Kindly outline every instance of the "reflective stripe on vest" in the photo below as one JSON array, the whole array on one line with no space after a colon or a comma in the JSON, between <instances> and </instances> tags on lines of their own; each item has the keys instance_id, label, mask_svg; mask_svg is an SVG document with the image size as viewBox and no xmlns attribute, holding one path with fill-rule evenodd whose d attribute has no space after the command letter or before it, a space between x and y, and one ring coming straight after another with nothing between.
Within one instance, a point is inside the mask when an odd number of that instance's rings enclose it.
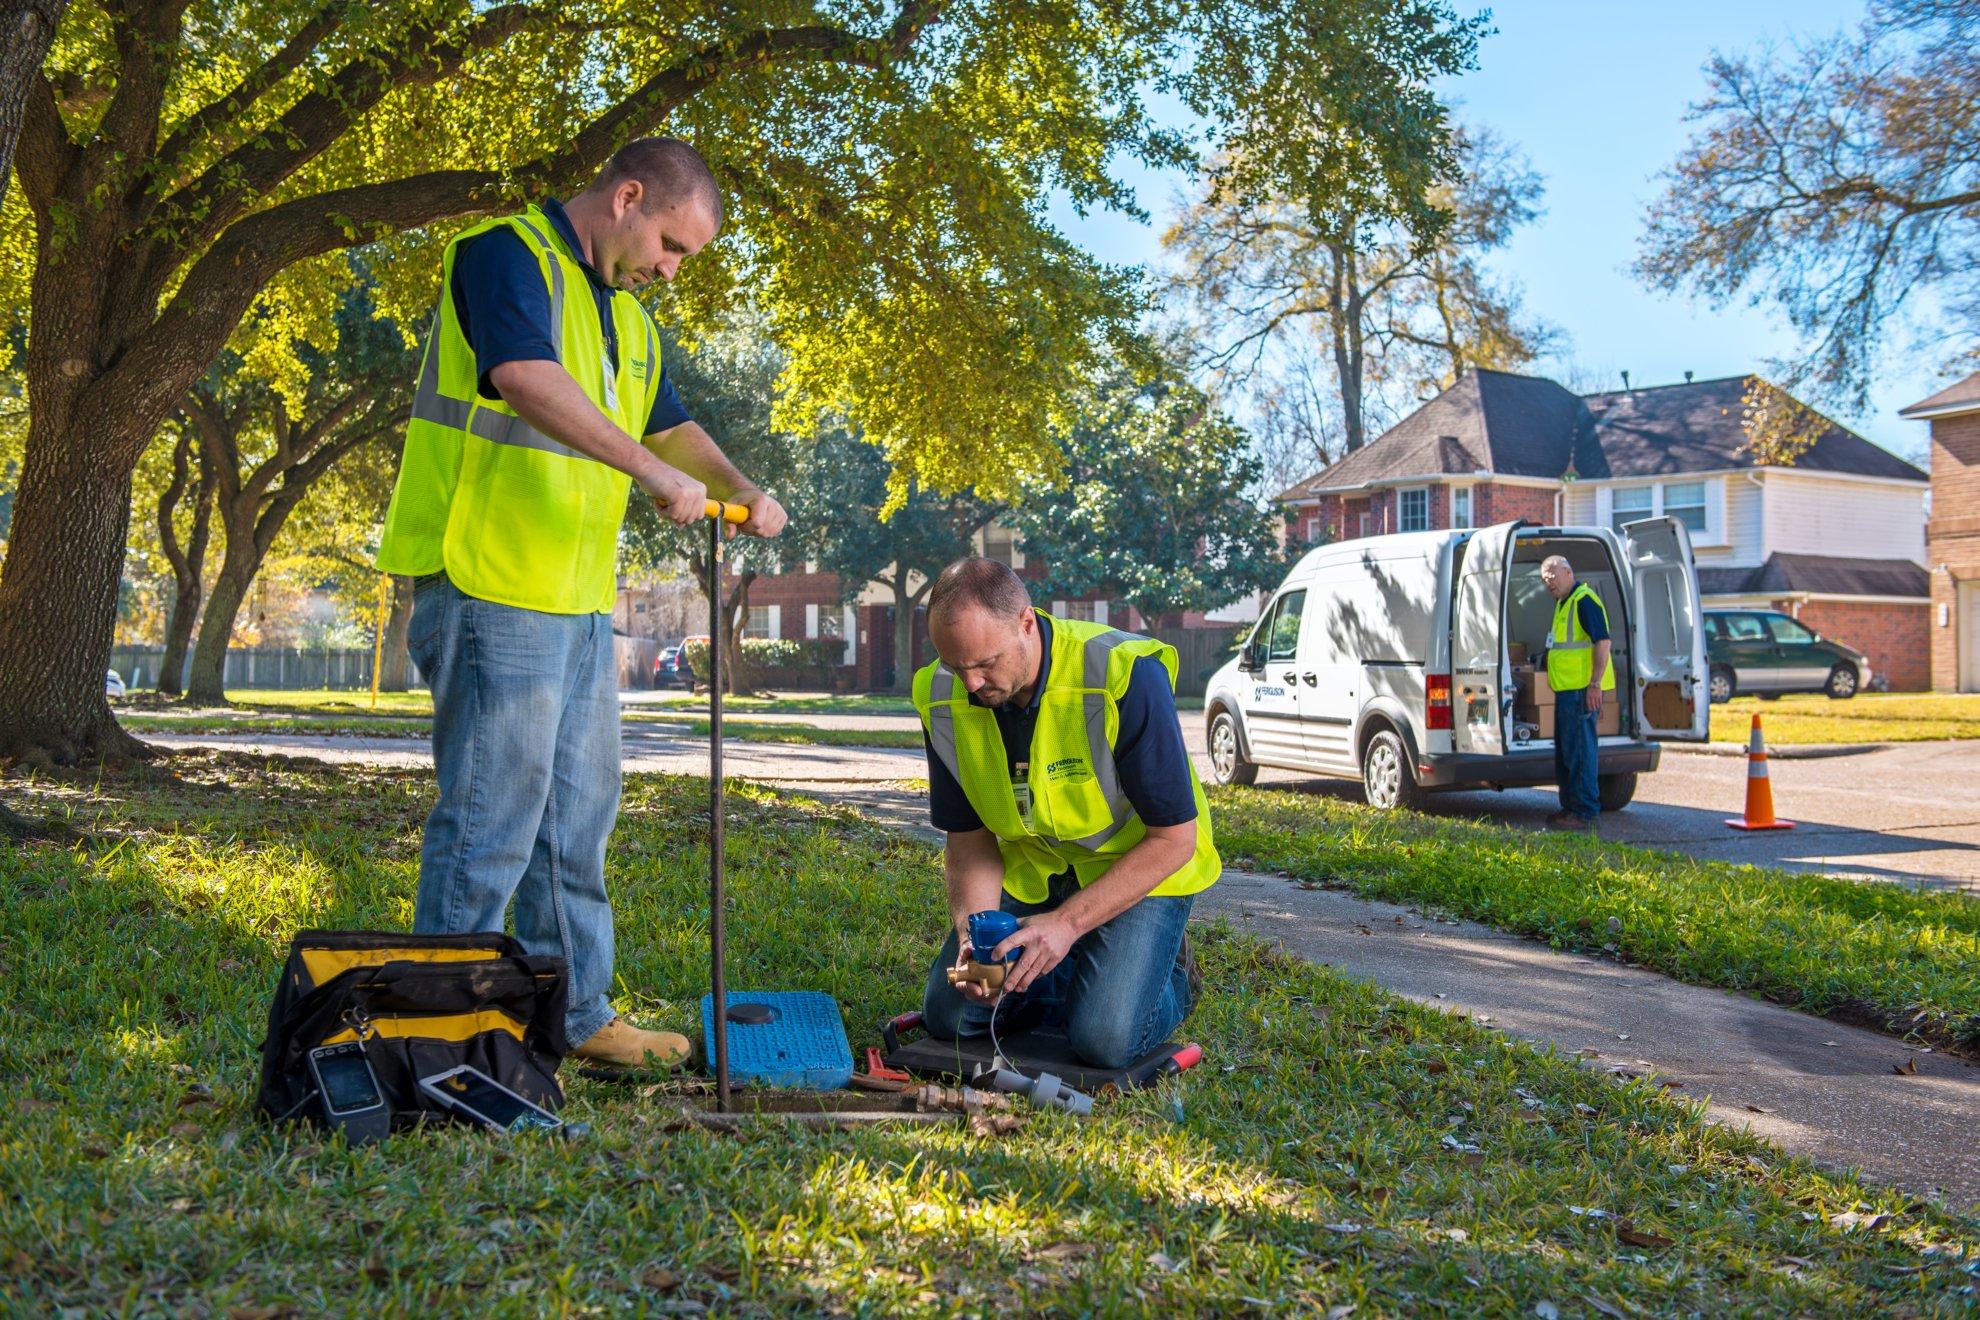
<instances>
[{"instance_id":1,"label":"reflective stripe on vest","mask_svg":"<svg viewBox=\"0 0 1980 1320\"><path fill-rule=\"evenodd\" d=\"M1134 817L1133 809L1120 786L1115 752L1106 734L1107 696L1105 690L1110 654L1120 643L1136 639L1135 635L1121 630L1111 630L1088 639L1083 645L1083 686L1088 690L1082 699L1091 763L1112 818L1107 826L1092 835L1070 841L1043 834L1036 836L1055 847L1068 841L1086 849L1097 849L1113 837ZM932 680L929 729L931 744L943 763L960 785L964 781L957 751L954 710L956 675L938 660Z\"/></svg>"},{"instance_id":2,"label":"reflective stripe on vest","mask_svg":"<svg viewBox=\"0 0 1980 1320\"><path fill-rule=\"evenodd\" d=\"M1082 886L1100 876L1147 833L1122 788L1109 723L1118 734L1116 707L1139 657L1153 654L1162 660L1172 686L1177 666L1173 647L1104 625L1052 618L1052 654L1030 747L1032 811L1028 819L1019 809L1010 775L1010 757L991 709L971 704L956 674L938 660L916 673L915 702L935 757L962 787L983 823L997 838L1005 867L1005 889L1022 901L1043 902L1052 876L1071 869ZM1221 872L1206 801L1192 765L1186 765L1196 806L1196 845L1192 858L1151 892L1159 896L1187 895L1208 887ZM1064 834L1067 824L1085 831Z\"/></svg>"},{"instance_id":3,"label":"reflective stripe on vest","mask_svg":"<svg viewBox=\"0 0 1980 1320\"><path fill-rule=\"evenodd\" d=\"M1547 650L1547 671L1549 686L1556 692L1585 689L1592 680L1594 643L1580 624L1577 605L1583 597L1592 600L1607 622L1607 610L1599 597L1584 583L1577 585L1568 597L1556 604ZM1614 690L1614 666L1612 661L1604 668L1602 690Z\"/></svg>"},{"instance_id":4,"label":"reflective stripe on vest","mask_svg":"<svg viewBox=\"0 0 1980 1320\"><path fill-rule=\"evenodd\" d=\"M401 466L377 559L381 570L409 575L445 570L463 592L486 600L553 613L607 612L614 602L616 547L631 481L624 474L547 436L499 400L477 395L477 363L459 325L451 288L454 257L461 243L497 227L509 227L536 256L549 293L551 342L560 362L594 404L631 436L640 437L658 392L661 366L654 322L631 295L615 291L605 305L617 343L629 347L645 340L645 356L623 351L615 368L581 258L562 244L547 217L534 208L524 214L484 223L455 236L445 253L441 299L425 344Z\"/></svg>"}]
</instances>

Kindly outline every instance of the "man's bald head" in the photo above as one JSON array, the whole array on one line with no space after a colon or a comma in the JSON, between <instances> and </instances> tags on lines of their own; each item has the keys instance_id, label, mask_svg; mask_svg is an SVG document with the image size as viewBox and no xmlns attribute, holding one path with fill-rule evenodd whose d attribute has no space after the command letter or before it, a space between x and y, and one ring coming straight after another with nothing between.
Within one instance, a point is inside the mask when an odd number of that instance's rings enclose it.
<instances>
[{"instance_id":1,"label":"man's bald head","mask_svg":"<svg viewBox=\"0 0 1980 1320\"><path fill-rule=\"evenodd\" d=\"M1573 568L1565 557L1558 555L1551 555L1542 562L1540 570L1543 582L1550 595L1557 600L1565 599L1574 589L1576 579Z\"/></svg>"},{"instance_id":2,"label":"man's bald head","mask_svg":"<svg viewBox=\"0 0 1980 1320\"><path fill-rule=\"evenodd\" d=\"M1001 706L1028 695L1040 668L1041 640L1027 589L1009 566L979 556L950 563L937 577L930 591L928 610L930 639L942 660L984 705Z\"/></svg>"}]
</instances>

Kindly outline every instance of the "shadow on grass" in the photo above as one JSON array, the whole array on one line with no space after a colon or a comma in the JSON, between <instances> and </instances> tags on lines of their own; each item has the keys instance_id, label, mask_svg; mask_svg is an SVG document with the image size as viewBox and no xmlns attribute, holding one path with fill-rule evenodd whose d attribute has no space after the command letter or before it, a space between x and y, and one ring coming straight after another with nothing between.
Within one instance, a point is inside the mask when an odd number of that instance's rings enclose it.
<instances>
[{"instance_id":1,"label":"shadow on grass","mask_svg":"<svg viewBox=\"0 0 1980 1320\"><path fill-rule=\"evenodd\" d=\"M0 951L13 1001L0 1066L16 1104L0 1117L0 1186L0 1253L16 1266L0 1294L29 1309L292 1307L298 1311L529 1311L667 1303L825 1310L1234 1311L1370 1300L1378 1309L1524 1310L1592 1295L1666 1309L1823 1308L1948 1298L1977 1247L1970 1228L1897 1196L1817 1173L1639 1086L1629 1089L1226 934L1203 941L1207 999L1190 1027L1211 1061L1157 1092L1109 1102L1093 1122L1041 1115L1000 1141L955 1130L729 1137L661 1132L662 1105L632 1089L573 1081L570 1111L598 1129L589 1146L491 1142L459 1131L410 1134L356 1153L302 1131L270 1132L249 1109L265 1007L288 936L304 925L399 927L408 915L430 775L187 757L175 783L34 786L28 805L59 801L96 839L80 849L38 844L0 854ZM837 809L793 807L739 785L731 801L732 985L835 993L861 1045L871 1023L912 1001L943 913L937 852ZM610 856L627 1001L687 1026L706 979L705 783L635 776ZM1859 1203L1888 1217L1872 1231L1830 1222Z\"/></svg>"}]
</instances>

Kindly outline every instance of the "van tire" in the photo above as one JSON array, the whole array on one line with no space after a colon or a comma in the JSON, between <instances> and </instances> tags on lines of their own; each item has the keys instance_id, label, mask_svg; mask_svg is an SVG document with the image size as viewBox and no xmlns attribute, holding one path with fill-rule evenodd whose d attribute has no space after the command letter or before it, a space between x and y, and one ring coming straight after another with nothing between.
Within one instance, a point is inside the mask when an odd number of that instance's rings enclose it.
<instances>
[{"instance_id":1,"label":"van tire","mask_svg":"<svg viewBox=\"0 0 1980 1320\"><path fill-rule=\"evenodd\" d=\"M1607 812L1620 811L1632 801L1637 788L1639 775L1635 772L1619 772L1598 777L1598 791L1601 810Z\"/></svg>"},{"instance_id":2,"label":"van tire","mask_svg":"<svg viewBox=\"0 0 1980 1320\"><path fill-rule=\"evenodd\" d=\"M1391 728L1382 725L1364 743L1361 756L1361 773L1365 799L1369 805L1383 810L1396 809L1417 810L1422 807L1425 793L1416 783L1407 748L1400 736Z\"/></svg>"},{"instance_id":3,"label":"van tire","mask_svg":"<svg viewBox=\"0 0 1980 1320\"><path fill-rule=\"evenodd\" d=\"M1737 693L1737 681L1733 670L1729 666L1712 666L1710 672L1709 689L1710 699L1713 704L1723 704L1731 700Z\"/></svg>"},{"instance_id":4,"label":"van tire","mask_svg":"<svg viewBox=\"0 0 1980 1320\"><path fill-rule=\"evenodd\" d=\"M1859 675L1854 665L1848 664L1838 664L1831 670L1823 689L1831 700L1851 699L1857 694L1859 686Z\"/></svg>"},{"instance_id":5,"label":"van tire","mask_svg":"<svg viewBox=\"0 0 1980 1320\"><path fill-rule=\"evenodd\" d=\"M1209 753L1213 780L1220 785L1248 786L1255 783L1259 767L1243 758L1243 744L1235 717L1229 711L1219 709L1213 717L1208 732Z\"/></svg>"}]
</instances>

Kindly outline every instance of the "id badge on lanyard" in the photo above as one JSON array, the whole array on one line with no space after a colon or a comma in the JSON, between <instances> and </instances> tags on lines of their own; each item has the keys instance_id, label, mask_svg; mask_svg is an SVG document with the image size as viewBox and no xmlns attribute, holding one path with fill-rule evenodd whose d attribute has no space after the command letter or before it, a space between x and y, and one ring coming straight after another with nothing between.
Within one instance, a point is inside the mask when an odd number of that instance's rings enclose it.
<instances>
[{"instance_id":1,"label":"id badge on lanyard","mask_svg":"<svg viewBox=\"0 0 1980 1320\"><path fill-rule=\"evenodd\" d=\"M602 365L603 385L604 411L616 420L619 407L616 380L616 373L608 360Z\"/></svg>"},{"instance_id":2,"label":"id badge on lanyard","mask_svg":"<svg viewBox=\"0 0 1980 1320\"><path fill-rule=\"evenodd\" d=\"M1031 787L1028 781L1028 763L1018 761L1013 772L1013 789L1019 815L1027 830L1032 829L1032 798Z\"/></svg>"}]
</instances>

